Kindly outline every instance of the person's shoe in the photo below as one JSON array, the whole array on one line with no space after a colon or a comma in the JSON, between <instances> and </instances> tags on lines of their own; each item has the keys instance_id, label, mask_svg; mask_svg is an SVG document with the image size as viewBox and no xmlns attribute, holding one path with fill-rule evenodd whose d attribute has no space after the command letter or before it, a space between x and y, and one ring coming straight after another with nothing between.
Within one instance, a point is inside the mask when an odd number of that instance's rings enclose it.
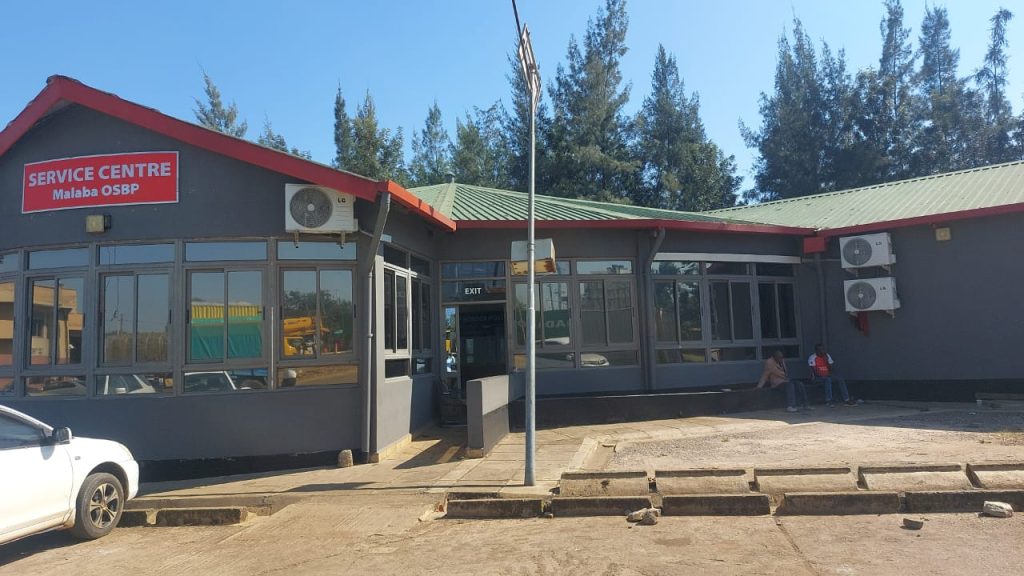
<instances>
[{"instance_id":1,"label":"person's shoe","mask_svg":"<svg viewBox=\"0 0 1024 576\"><path fill-rule=\"evenodd\" d=\"M796 407L792 406L788 406L787 408L786 406L786 412L794 413L799 411L798 410Z\"/></svg>"},{"instance_id":2,"label":"person's shoe","mask_svg":"<svg viewBox=\"0 0 1024 576\"><path fill-rule=\"evenodd\" d=\"M835 406L836 405L832 402L830 401L826 403L826 407L830 408L834 408Z\"/></svg>"},{"instance_id":3,"label":"person's shoe","mask_svg":"<svg viewBox=\"0 0 1024 576\"><path fill-rule=\"evenodd\" d=\"M848 406L856 406L860 403L852 399L845 400L845 404Z\"/></svg>"}]
</instances>

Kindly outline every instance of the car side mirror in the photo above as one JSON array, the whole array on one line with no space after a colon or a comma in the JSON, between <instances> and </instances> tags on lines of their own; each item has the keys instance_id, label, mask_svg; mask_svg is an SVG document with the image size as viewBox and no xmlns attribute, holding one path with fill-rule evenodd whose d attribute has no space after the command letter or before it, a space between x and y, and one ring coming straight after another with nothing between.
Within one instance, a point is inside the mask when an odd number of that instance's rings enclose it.
<instances>
[{"instance_id":1,"label":"car side mirror","mask_svg":"<svg viewBox=\"0 0 1024 576\"><path fill-rule=\"evenodd\" d=\"M66 444L70 442L73 436L70 428L62 427L53 430L52 437L55 444Z\"/></svg>"}]
</instances>

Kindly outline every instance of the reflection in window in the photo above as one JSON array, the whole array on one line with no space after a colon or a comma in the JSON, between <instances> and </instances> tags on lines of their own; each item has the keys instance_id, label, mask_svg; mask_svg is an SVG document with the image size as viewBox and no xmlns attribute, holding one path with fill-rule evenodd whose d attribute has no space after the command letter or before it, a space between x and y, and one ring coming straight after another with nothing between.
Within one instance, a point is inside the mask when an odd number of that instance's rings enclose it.
<instances>
[{"instance_id":1,"label":"reflection in window","mask_svg":"<svg viewBox=\"0 0 1024 576\"><path fill-rule=\"evenodd\" d=\"M25 379L26 394L30 396L82 396L86 395L86 381L84 376L32 376Z\"/></svg>"},{"instance_id":2,"label":"reflection in window","mask_svg":"<svg viewBox=\"0 0 1024 576\"><path fill-rule=\"evenodd\" d=\"M0 283L0 367L13 366L14 312L16 308L15 295L15 283L12 281L4 281Z\"/></svg>"},{"instance_id":3,"label":"reflection in window","mask_svg":"<svg viewBox=\"0 0 1024 576\"><path fill-rule=\"evenodd\" d=\"M711 348L709 352L709 357L712 362L738 361L743 361L756 360L756 348L752 347L741 347L737 348Z\"/></svg>"},{"instance_id":4,"label":"reflection in window","mask_svg":"<svg viewBox=\"0 0 1024 576\"><path fill-rule=\"evenodd\" d=\"M185 260L190 261L236 261L265 260L267 256L266 242L260 241L252 241L248 242L189 242L185 244Z\"/></svg>"},{"instance_id":5,"label":"reflection in window","mask_svg":"<svg viewBox=\"0 0 1024 576\"><path fill-rule=\"evenodd\" d=\"M296 271L290 270L283 272L281 312L283 343L283 357L314 357L316 348L316 324L317 310L316 293L316 271Z\"/></svg>"},{"instance_id":6,"label":"reflection in window","mask_svg":"<svg viewBox=\"0 0 1024 576\"><path fill-rule=\"evenodd\" d=\"M222 392L228 392L252 390L261 390L267 388L267 371L264 367L256 369L241 369L231 370L186 372L184 376L183 389L185 393Z\"/></svg>"},{"instance_id":7,"label":"reflection in window","mask_svg":"<svg viewBox=\"0 0 1024 576\"><path fill-rule=\"evenodd\" d=\"M410 255L410 270L422 276L431 276L431 264L429 261Z\"/></svg>"},{"instance_id":8,"label":"reflection in window","mask_svg":"<svg viewBox=\"0 0 1024 576\"><path fill-rule=\"evenodd\" d=\"M396 276L395 299L396 321L396 341L397 349L407 349L409 344L408 339L408 279L404 276Z\"/></svg>"},{"instance_id":9,"label":"reflection in window","mask_svg":"<svg viewBox=\"0 0 1024 576\"><path fill-rule=\"evenodd\" d=\"M581 322L581 332L583 345L602 345L606 344L607 329L604 302L603 285L602 281L579 282L580 294Z\"/></svg>"},{"instance_id":10,"label":"reflection in window","mask_svg":"<svg viewBox=\"0 0 1024 576\"><path fill-rule=\"evenodd\" d=\"M584 274L588 275L595 274L633 274L632 261L626 260L594 261L581 260L576 262L577 270L577 274Z\"/></svg>"},{"instance_id":11,"label":"reflection in window","mask_svg":"<svg viewBox=\"0 0 1024 576\"><path fill-rule=\"evenodd\" d=\"M28 268L32 270L63 267L68 267L87 266L89 262L89 254L87 248L72 248L68 249L46 250L33 251L28 254Z\"/></svg>"},{"instance_id":12,"label":"reflection in window","mask_svg":"<svg viewBox=\"0 0 1024 576\"><path fill-rule=\"evenodd\" d=\"M283 337L282 354L285 358L310 358L322 355L348 353L353 350L353 315L352 272L348 270L288 270L283 272L282 291L282 333Z\"/></svg>"},{"instance_id":13,"label":"reflection in window","mask_svg":"<svg viewBox=\"0 0 1024 576\"><path fill-rule=\"evenodd\" d=\"M357 246L355 242L347 242L341 245L335 242L299 242L297 246L294 242L278 241L277 246L277 254L279 259L286 260L356 260Z\"/></svg>"},{"instance_id":14,"label":"reflection in window","mask_svg":"<svg viewBox=\"0 0 1024 576\"><path fill-rule=\"evenodd\" d=\"M169 298L169 278L167 274L145 274L137 276L138 297L136 350L136 363L166 362L169 358L169 335L170 331Z\"/></svg>"},{"instance_id":15,"label":"reflection in window","mask_svg":"<svg viewBox=\"0 0 1024 576\"><path fill-rule=\"evenodd\" d=\"M408 254L405 252L386 244L383 247L383 257L385 262L401 268L408 268L407 260Z\"/></svg>"},{"instance_id":16,"label":"reflection in window","mask_svg":"<svg viewBox=\"0 0 1024 576\"><path fill-rule=\"evenodd\" d=\"M19 270L19 260L18 253L9 253L7 254L0 254L0 273L14 272Z\"/></svg>"},{"instance_id":17,"label":"reflection in window","mask_svg":"<svg viewBox=\"0 0 1024 576\"><path fill-rule=\"evenodd\" d=\"M278 388L304 387L328 385L353 385L358 384L358 363L348 363L346 364L334 364L326 366L319 366L284 368L278 370L277 375Z\"/></svg>"},{"instance_id":18,"label":"reflection in window","mask_svg":"<svg viewBox=\"0 0 1024 576\"><path fill-rule=\"evenodd\" d=\"M657 361L660 364L677 363L702 363L706 362L706 351L702 348L697 348L685 349L665 349L657 351Z\"/></svg>"},{"instance_id":19,"label":"reflection in window","mask_svg":"<svg viewBox=\"0 0 1024 576\"><path fill-rule=\"evenodd\" d=\"M604 345L627 344L635 341L633 322L634 313L632 299L632 280L591 280L579 282L581 315L581 338L584 345Z\"/></svg>"},{"instance_id":20,"label":"reflection in window","mask_svg":"<svg viewBox=\"0 0 1024 576\"><path fill-rule=\"evenodd\" d=\"M42 431L35 427L2 414L0 414L0 450L4 450L28 446L37 446L44 440Z\"/></svg>"},{"instance_id":21,"label":"reflection in window","mask_svg":"<svg viewBox=\"0 0 1024 576\"><path fill-rule=\"evenodd\" d=\"M700 275L700 263L693 261L654 261L651 266L652 272L657 275Z\"/></svg>"},{"instance_id":22,"label":"reflection in window","mask_svg":"<svg viewBox=\"0 0 1024 576\"><path fill-rule=\"evenodd\" d=\"M30 364L34 365L57 364L80 364L82 360L82 343L84 320L84 279L71 277L58 279L34 280L30 283L30 292L33 296L29 335Z\"/></svg>"},{"instance_id":23,"label":"reflection in window","mask_svg":"<svg viewBox=\"0 0 1024 576\"><path fill-rule=\"evenodd\" d=\"M702 340L700 285L695 281L655 281L655 309L657 340L661 342L693 342Z\"/></svg>"},{"instance_id":24,"label":"reflection in window","mask_svg":"<svg viewBox=\"0 0 1024 576\"><path fill-rule=\"evenodd\" d=\"M320 272L320 317L322 340L320 344L320 353L325 354L333 354L349 352L353 351L353 315L352 272L348 270L325 270Z\"/></svg>"},{"instance_id":25,"label":"reflection in window","mask_svg":"<svg viewBox=\"0 0 1024 576\"><path fill-rule=\"evenodd\" d=\"M395 329L396 306L395 304L395 273L390 270L384 270L384 304L383 308L384 316L384 348L387 350L396 350Z\"/></svg>"},{"instance_id":26,"label":"reflection in window","mask_svg":"<svg viewBox=\"0 0 1024 576\"><path fill-rule=\"evenodd\" d=\"M103 312L102 316L103 330L102 362L106 364L130 364L132 360L132 348L134 343L135 317L135 295L134 276L127 275L123 276L108 276L103 279Z\"/></svg>"},{"instance_id":27,"label":"reflection in window","mask_svg":"<svg viewBox=\"0 0 1024 576\"><path fill-rule=\"evenodd\" d=\"M0 396L13 395L14 391L14 379L10 377L0 377Z\"/></svg>"},{"instance_id":28,"label":"reflection in window","mask_svg":"<svg viewBox=\"0 0 1024 576\"><path fill-rule=\"evenodd\" d=\"M706 273L709 275L750 275L749 265L747 263L735 262L706 262Z\"/></svg>"},{"instance_id":29,"label":"reflection in window","mask_svg":"<svg viewBox=\"0 0 1024 576\"><path fill-rule=\"evenodd\" d=\"M385 378L401 377L408 375L409 370L408 367L409 361L406 359L385 360Z\"/></svg>"},{"instance_id":30,"label":"reflection in window","mask_svg":"<svg viewBox=\"0 0 1024 576\"><path fill-rule=\"evenodd\" d=\"M262 274L256 271L219 272L193 272L190 277L190 340L189 359L194 362L220 361L226 358L258 358L262 356L263 338Z\"/></svg>"},{"instance_id":31,"label":"reflection in window","mask_svg":"<svg viewBox=\"0 0 1024 576\"><path fill-rule=\"evenodd\" d=\"M99 250L99 265L139 264L174 262L175 248L173 244L145 244L143 245L123 245L101 246Z\"/></svg>"},{"instance_id":32,"label":"reflection in window","mask_svg":"<svg viewBox=\"0 0 1024 576\"><path fill-rule=\"evenodd\" d=\"M535 311L536 333L535 337L539 347L562 346L571 346L571 317L569 284L565 282L544 282L536 285L535 301L537 305ZM515 299L516 345L525 347L526 341L528 302L528 292L526 284L515 284Z\"/></svg>"},{"instance_id":33,"label":"reflection in window","mask_svg":"<svg viewBox=\"0 0 1024 576\"><path fill-rule=\"evenodd\" d=\"M99 375L95 376L96 395L155 394L164 394L173 392L173 379L170 373L141 373L137 374L119 374Z\"/></svg>"},{"instance_id":34,"label":"reflection in window","mask_svg":"<svg viewBox=\"0 0 1024 576\"><path fill-rule=\"evenodd\" d=\"M489 261L487 262L468 262L448 263L442 264L442 277L447 278L472 278L505 277L505 261Z\"/></svg>"}]
</instances>

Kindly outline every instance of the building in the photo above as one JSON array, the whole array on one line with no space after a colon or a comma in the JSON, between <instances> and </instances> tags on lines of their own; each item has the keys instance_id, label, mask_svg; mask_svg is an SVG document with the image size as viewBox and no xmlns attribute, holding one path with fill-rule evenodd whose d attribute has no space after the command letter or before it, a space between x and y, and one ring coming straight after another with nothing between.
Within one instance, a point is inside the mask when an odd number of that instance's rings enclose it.
<instances>
[{"instance_id":1,"label":"building","mask_svg":"<svg viewBox=\"0 0 1024 576\"><path fill-rule=\"evenodd\" d=\"M126 443L140 460L153 461L314 453L350 448L377 458L435 419L441 382L520 372L525 351L525 278L510 274L510 243L525 236L525 194L449 183L407 191L393 182L374 181L192 125L58 75L0 135L0 401L42 419ZM697 214L539 196L538 236L552 239L557 250L557 273L538 276L538 395L646 393L749 384L756 380L762 359L780 349L798 371L815 342L827 341L852 381L878 394L942 388L955 394L1018 387L1022 365L1014 349L1024 305L1016 293L1022 274L1014 256L1023 239L1024 162L756 206ZM886 268L857 269L858 277L894 276L901 305L895 311L847 313L843 282L857 277L840 266L839 238L887 231L899 260ZM359 229L343 235L286 233L286 189L289 184L320 186L347 193Z\"/></svg>"}]
</instances>

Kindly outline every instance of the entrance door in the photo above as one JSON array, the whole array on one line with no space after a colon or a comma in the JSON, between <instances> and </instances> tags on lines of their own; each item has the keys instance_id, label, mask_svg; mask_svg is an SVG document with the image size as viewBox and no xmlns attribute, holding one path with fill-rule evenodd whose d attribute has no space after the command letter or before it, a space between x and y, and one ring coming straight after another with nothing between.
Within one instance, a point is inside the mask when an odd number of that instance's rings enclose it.
<instances>
[{"instance_id":1,"label":"entrance door","mask_svg":"<svg viewBox=\"0 0 1024 576\"><path fill-rule=\"evenodd\" d=\"M508 374L506 346L505 319L505 304L462 304L458 311L458 361L459 381L463 388L467 381L491 376Z\"/></svg>"}]
</instances>

